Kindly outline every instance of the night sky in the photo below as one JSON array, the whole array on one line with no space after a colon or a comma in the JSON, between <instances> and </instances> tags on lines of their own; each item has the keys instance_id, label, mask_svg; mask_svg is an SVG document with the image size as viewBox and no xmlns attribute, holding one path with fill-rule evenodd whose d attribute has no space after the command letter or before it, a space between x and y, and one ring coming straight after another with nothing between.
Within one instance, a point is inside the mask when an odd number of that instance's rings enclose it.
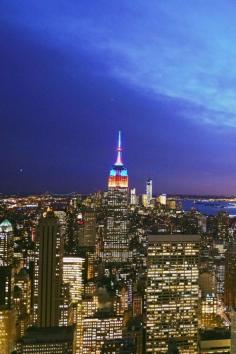
<instances>
[{"instance_id":1,"label":"night sky","mask_svg":"<svg viewBox=\"0 0 236 354\"><path fill-rule=\"evenodd\" d=\"M143 192L146 178L153 177L154 193L236 194L236 2L232 0L217 1L213 0L122 0L116 1L106 0L42 0L38 1L16 0L0 0L0 129L0 192L9 193L71 192L75 191L87 193L106 188L108 172L115 159L115 149L118 128L123 132L124 161L130 175L130 187L136 187L139 192Z\"/></svg>"}]
</instances>

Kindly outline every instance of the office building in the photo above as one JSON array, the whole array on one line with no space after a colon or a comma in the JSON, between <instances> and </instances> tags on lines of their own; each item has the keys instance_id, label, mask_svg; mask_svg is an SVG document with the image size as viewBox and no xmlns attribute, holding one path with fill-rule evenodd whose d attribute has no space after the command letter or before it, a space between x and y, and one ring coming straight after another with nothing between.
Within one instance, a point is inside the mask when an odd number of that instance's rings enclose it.
<instances>
[{"instance_id":1,"label":"office building","mask_svg":"<svg viewBox=\"0 0 236 354\"><path fill-rule=\"evenodd\" d=\"M152 192L152 179L149 178L146 182L146 187L147 203L147 207L149 207L151 203L152 197L153 199Z\"/></svg>"},{"instance_id":2,"label":"office building","mask_svg":"<svg viewBox=\"0 0 236 354\"><path fill-rule=\"evenodd\" d=\"M167 202L167 198L166 194L161 194L159 197L159 201L160 205L165 206L166 206Z\"/></svg>"},{"instance_id":3,"label":"office building","mask_svg":"<svg viewBox=\"0 0 236 354\"><path fill-rule=\"evenodd\" d=\"M59 326L68 326L73 324L74 322L74 310L73 305L71 300L71 296L69 284L66 284L62 283L61 292L61 299L59 307L60 311L59 324Z\"/></svg>"},{"instance_id":4,"label":"office building","mask_svg":"<svg viewBox=\"0 0 236 354\"><path fill-rule=\"evenodd\" d=\"M8 220L4 220L0 225L0 354L8 354L12 352L16 335L15 330L16 320L15 311L13 307L13 299L14 279L14 275L12 265L13 262L14 248L13 229L11 224Z\"/></svg>"},{"instance_id":5,"label":"office building","mask_svg":"<svg viewBox=\"0 0 236 354\"><path fill-rule=\"evenodd\" d=\"M122 331L123 317L117 317L107 314L100 313L90 318L84 318L83 323L83 347L82 354L96 354L101 352L103 346L106 341L118 339L122 339Z\"/></svg>"},{"instance_id":6,"label":"office building","mask_svg":"<svg viewBox=\"0 0 236 354\"><path fill-rule=\"evenodd\" d=\"M230 337L230 333L229 329L223 328L214 328L216 329L206 330L201 330L199 334L199 353L202 354L234 354L235 352L235 347L231 345L232 340Z\"/></svg>"},{"instance_id":7,"label":"office building","mask_svg":"<svg viewBox=\"0 0 236 354\"><path fill-rule=\"evenodd\" d=\"M200 325L202 329L211 329L217 327L219 321L217 321L217 316L218 302L216 297L214 293L208 293L210 294L206 294L202 295L200 303L201 308Z\"/></svg>"},{"instance_id":8,"label":"office building","mask_svg":"<svg viewBox=\"0 0 236 354\"><path fill-rule=\"evenodd\" d=\"M55 327L47 328L29 327L26 332L25 336L17 343L17 347L16 354L75 354L75 330L73 326L67 327Z\"/></svg>"},{"instance_id":9,"label":"office building","mask_svg":"<svg viewBox=\"0 0 236 354\"><path fill-rule=\"evenodd\" d=\"M197 350L198 340L197 336L198 330L198 317L199 287L198 283L199 273L198 264L200 236L196 235L179 235L149 235L148 240L147 271L147 287L146 291L147 311L147 326L146 353L167 353L170 338L175 341L181 354L198 354Z\"/></svg>"},{"instance_id":10,"label":"office building","mask_svg":"<svg viewBox=\"0 0 236 354\"><path fill-rule=\"evenodd\" d=\"M14 307L16 311L16 320L17 326L16 324L17 329L16 333L18 338L24 335L26 328L30 325L31 303L31 281L28 272L25 268L21 268L21 269L15 276L14 299L13 298L14 303Z\"/></svg>"},{"instance_id":11,"label":"office building","mask_svg":"<svg viewBox=\"0 0 236 354\"><path fill-rule=\"evenodd\" d=\"M148 206L147 195L147 194L142 194L141 198L142 200L142 204L145 208L146 207Z\"/></svg>"},{"instance_id":12,"label":"office building","mask_svg":"<svg viewBox=\"0 0 236 354\"><path fill-rule=\"evenodd\" d=\"M13 228L11 223L6 219L0 225L0 266L7 266L11 264L13 260L14 248L14 243Z\"/></svg>"},{"instance_id":13,"label":"office building","mask_svg":"<svg viewBox=\"0 0 236 354\"><path fill-rule=\"evenodd\" d=\"M138 203L137 202L136 189L134 188L133 187L130 191L130 203L133 207L134 206Z\"/></svg>"},{"instance_id":14,"label":"office building","mask_svg":"<svg viewBox=\"0 0 236 354\"><path fill-rule=\"evenodd\" d=\"M99 303L98 301L98 297L95 295L84 295L82 299L82 307L81 305L82 311L82 317L84 318L89 317L93 317L94 315L98 310Z\"/></svg>"},{"instance_id":15,"label":"office building","mask_svg":"<svg viewBox=\"0 0 236 354\"><path fill-rule=\"evenodd\" d=\"M123 339L106 340L101 349L101 354L137 354L137 348L134 341L130 338L125 338Z\"/></svg>"},{"instance_id":16,"label":"office building","mask_svg":"<svg viewBox=\"0 0 236 354\"><path fill-rule=\"evenodd\" d=\"M49 327L58 326L59 322L60 314L59 306L60 307L62 284L62 266L63 248L62 239L60 236L60 228L58 219L52 210L49 209L40 219L38 224L37 233L38 253L36 259L35 290L36 294L35 299L37 307L37 325L41 327Z\"/></svg>"},{"instance_id":17,"label":"office building","mask_svg":"<svg viewBox=\"0 0 236 354\"><path fill-rule=\"evenodd\" d=\"M232 308L236 308L236 255L236 241L229 243L227 250L225 254L225 271L224 296L224 303L229 310Z\"/></svg>"},{"instance_id":18,"label":"office building","mask_svg":"<svg viewBox=\"0 0 236 354\"><path fill-rule=\"evenodd\" d=\"M89 208L87 207L83 212L79 214L77 218L78 228L78 243L79 247L94 247L96 243L96 214L94 210L95 209Z\"/></svg>"},{"instance_id":19,"label":"office building","mask_svg":"<svg viewBox=\"0 0 236 354\"><path fill-rule=\"evenodd\" d=\"M75 313L76 321L76 347L78 351L80 347L82 339L82 304L83 282L83 278L84 258L78 257L63 257L63 282L69 286L71 297L72 304L76 304L76 315Z\"/></svg>"},{"instance_id":20,"label":"office building","mask_svg":"<svg viewBox=\"0 0 236 354\"><path fill-rule=\"evenodd\" d=\"M0 308L5 308L9 309L12 307L13 297L14 280L12 267L10 266L0 266Z\"/></svg>"},{"instance_id":21,"label":"office building","mask_svg":"<svg viewBox=\"0 0 236 354\"><path fill-rule=\"evenodd\" d=\"M83 277L84 258L78 257L63 257L63 281L65 284L69 284L72 302L76 303L81 300L81 298L83 290L83 280L82 275Z\"/></svg>"},{"instance_id":22,"label":"office building","mask_svg":"<svg viewBox=\"0 0 236 354\"><path fill-rule=\"evenodd\" d=\"M117 150L117 159L111 170L108 182L107 205L107 213L104 240L104 260L107 262L123 262L127 261L129 256L127 232L127 225L128 221L127 217L128 209L128 175L127 170L124 166L122 160L121 132L119 130L119 134Z\"/></svg>"},{"instance_id":23,"label":"office building","mask_svg":"<svg viewBox=\"0 0 236 354\"><path fill-rule=\"evenodd\" d=\"M236 308L232 308L230 315L231 315L231 332L230 330L231 334L231 353L236 353Z\"/></svg>"},{"instance_id":24,"label":"office building","mask_svg":"<svg viewBox=\"0 0 236 354\"><path fill-rule=\"evenodd\" d=\"M14 346L15 336L15 311L11 308L12 309L4 308L0 307L0 353L3 354L11 354Z\"/></svg>"}]
</instances>

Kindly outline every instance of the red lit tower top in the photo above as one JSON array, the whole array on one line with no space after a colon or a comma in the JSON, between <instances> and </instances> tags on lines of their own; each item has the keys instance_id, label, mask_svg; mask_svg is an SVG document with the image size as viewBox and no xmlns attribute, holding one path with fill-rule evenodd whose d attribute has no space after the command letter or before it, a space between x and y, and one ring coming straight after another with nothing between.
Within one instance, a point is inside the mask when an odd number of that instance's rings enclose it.
<instances>
[{"instance_id":1,"label":"red lit tower top","mask_svg":"<svg viewBox=\"0 0 236 354\"><path fill-rule=\"evenodd\" d=\"M118 143L116 151L117 151L117 156L116 161L112 168L110 172L108 183L108 187L111 188L128 188L128 174L127 170L124 166L122 160L122 154L121 135L121 131L119 131L118 136Z\"/></svg>"}]
</instances>

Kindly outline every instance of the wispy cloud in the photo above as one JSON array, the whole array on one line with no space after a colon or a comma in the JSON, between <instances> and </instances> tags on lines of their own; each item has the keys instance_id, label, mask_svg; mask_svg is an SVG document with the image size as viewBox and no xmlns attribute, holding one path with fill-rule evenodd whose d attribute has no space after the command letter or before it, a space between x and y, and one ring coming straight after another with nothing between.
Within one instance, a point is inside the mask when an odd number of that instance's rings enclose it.
<instances>
[{"instance_id":1,"label":"wispy cloud","mask_svg":"<svg viewBox=\"0 0 236 354\"><path fill-rule=\"evenodd\" d=\"M132 86L137 89L159 96L176 99L187 103L181 107L183 116L203 124L211 124L222 127L236 127L236 47L235 43L236 33L235 21L236 5L231 0L217 3L212 0L192 2L188 0L165 1L145 0L130 1L122 0L115 4L108 1L92 2L90 8L72 1L69 9L63 1L53 3L45 10L43 2L35 8L24 6L18 13L16 8L11 14L5 12L5 19L23 26L29 27L34 31L45 37L53 45L64 46L65 50L70 49L69 54L75 57L80 49L85 49L102 57L107 66L107 74ZM37 21L33 18L37 12Z\"/></svg>"}]
</instances>

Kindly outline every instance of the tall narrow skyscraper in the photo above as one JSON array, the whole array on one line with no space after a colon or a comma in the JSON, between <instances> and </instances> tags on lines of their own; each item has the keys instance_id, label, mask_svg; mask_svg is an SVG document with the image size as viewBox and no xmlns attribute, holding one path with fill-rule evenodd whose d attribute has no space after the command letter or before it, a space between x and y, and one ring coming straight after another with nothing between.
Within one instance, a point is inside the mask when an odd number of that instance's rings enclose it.
<instances>
[{"instance_id":1,"label":"tall narrow skyscraper","mask_svg":"<svg viewBox=\"0 0 236 354\"><path fill-rule=\"evenodd\" d=\"M147 206L151 206L150 205L152 198L152 179L149 178L146 183L146 188L147 202Z\"/></svg>"},{"instance_id":2,"label":"tall narrow skyscraper","mask_svg":"<svg viewBox=\"0 0 236 354\"><path fill-rule=\"evenodd\" d=\"M130 203L133 207L134 206L138 203L137 202L136 190L134 187L132 190L131 188L130 195Z\"/></svg>"},{"instance_id":3,"label":"tall narrow skyscraper","mask_svg":"<svg viewBox=\"0 0 236 354\"><path fill-rule=\"evenodd\" d=\"M48 210L39 221L37 232L37 241L39 245L38 266L36 269L36 281L38 278L37 315L37 324L41 327L49 327L58 326L60 313L60 300L62 281L62 269L63 254L62 241L60 235L60 229L59 222L53 211ZM36 285L37 287L37 280Z\"/></svg>"},{"instance_id":4,"label":"tall narrow skyscraper","mask_svg":"<svg viewBox=\"0 0 236 354\"><path fill-rule=\"evenodd\" d=\"M128 250L127 227L128 195L128 174L127 170L124 166L122 160L121 130L119 132L117 149L117 159L110 172L108 183L107 206L107 213L104 246L104 260L108 262L123 262L127 261L129 253Z\"/></svg>"},{"instance_id":5,"label":"tall narrow skyscraper","mask_svg":"<svg viewBox=\"0 0 236 354\"><path fill-rule=\"evenodd\" d=\"M0 225L0 309L5 308L9 309L12 308L12 300L14 285L14 273L12 263L13 265L14 247L14 242L13 229L12 225L8 220L4 220Z\"/></svg>"},{"instance_id":6,"label":"tall narrow skyscraper","mask_svg":"<svg viewBox=\"0 0 236 354\"><path fill-rule=\"evenodd\" d=\"M7 354L11 353L13 349L13 345L15 338L15 313L14 308L12 303L13 298L14 280L14 274L12 265L13 261L14 249L14 244L13 229L12 225L8 220L4 220L0 225L0 354Z\"/></svg>"},{"instance_id":7,"label":"tall narrow skyscraper","mask_svg":"<svg viewBox=\"0 0 236 354\"><path fill-rule=\"evenodd\" d=\"M11 223L6 219L1 223L0 224L0 266L9 266L11 263L12 265L14 250L14 243L13 228Z\"/></svg>"}]
</instances>

